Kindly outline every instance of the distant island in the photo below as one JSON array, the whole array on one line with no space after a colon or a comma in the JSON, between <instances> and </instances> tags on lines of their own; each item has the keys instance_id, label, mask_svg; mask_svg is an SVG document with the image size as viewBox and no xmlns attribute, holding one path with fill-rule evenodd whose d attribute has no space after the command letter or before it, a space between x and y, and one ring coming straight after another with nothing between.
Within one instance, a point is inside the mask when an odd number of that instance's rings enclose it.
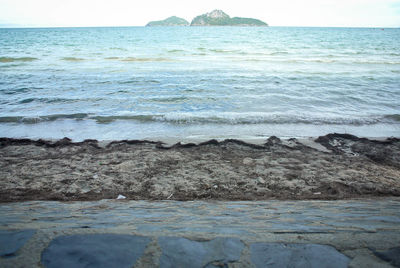
<instances>
[{"instance_id":1,"label":"distant island","mask_svg":"<svg viewBox=\"0 0 400 268\"><path fill-rule=\"evenodd\" d=\"M262 26L266 27L268 24L260 20L252 18L233 17L232 18L221 10L212 10L214 11L204 14L195 17L190 24L190 26ZM153 21L149 22L146 26L189 26L189 22L184 19L174 16L173 16L164 20L158 21Z\"/></svg>"},{"instance_id":2,"label":"distant island","mask_svg":"<svg viewBox=\"0 0 400 268\"><path fill-rule=\"evenodd\" d=\"M214 11L195 17L191 22L190 26L268 26L268 24L260 20L251 18L234 17L232 18L221 10L214 10Z\"/></svg>"},{"instance_id":3,"label":"distant island","mask_svg":"<svg viewBox=\"0 0 400 268\"><path fill-rule=\"evenodd\" d=\"M164 20L157 21L153 21L149 22L146 26L189 26L189 22L182 18L176 17L177 16L172 16Z\"/></svg>"}]
</instances>

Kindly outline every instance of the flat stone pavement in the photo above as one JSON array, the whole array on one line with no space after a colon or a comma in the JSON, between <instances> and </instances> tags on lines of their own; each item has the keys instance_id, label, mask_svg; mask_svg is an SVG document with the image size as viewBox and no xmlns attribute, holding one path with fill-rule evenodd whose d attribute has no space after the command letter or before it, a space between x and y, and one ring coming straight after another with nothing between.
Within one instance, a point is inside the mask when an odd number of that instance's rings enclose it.
<instances>
[{"instance_id":1,"label":"flat stone pavement","mask_svg":"<svg viewBox=\"0 0 400 268\"><path fill-rule=\"evenodd\" d=\"M400 197L369 200L313 201L272 201L216 202L196 201L181 202L175 201L145 201L105 200L90 202L64 202L38 201L0 204L0 267L203 267L400 267Z\"/></svg>"}]
</instances>

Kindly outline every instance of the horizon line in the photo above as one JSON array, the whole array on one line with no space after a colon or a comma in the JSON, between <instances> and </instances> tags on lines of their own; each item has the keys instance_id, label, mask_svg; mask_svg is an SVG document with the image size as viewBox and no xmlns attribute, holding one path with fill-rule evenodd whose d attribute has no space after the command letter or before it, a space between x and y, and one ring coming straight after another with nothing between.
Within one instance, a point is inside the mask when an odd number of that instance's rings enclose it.
<instances>
[{"instance_id":1,"label":"horizon line","mask_svg":"<svg viewBox=\"0 0 400 268\"><path fill-rule=\"evenodd\" d=\"M293 28L297 27L308 28L354 28L377 29L396 29L400 28L400 26L321 26L299 25L279 25L257 26L228 26L230 25L224 26L189 26L191 25L183 26L157 26L135 25L125 25L103 26L1 26L0 24L0 29L38 29L61 28L116 28L121 27L119 28L140 27L154 28L175 27L180 27L184 28L187 27L210 27L214 28L227 27L233 27L237 28L241 27L246 28L257 28L280 27L289 27Z\"/></svg>"}]
</instances>

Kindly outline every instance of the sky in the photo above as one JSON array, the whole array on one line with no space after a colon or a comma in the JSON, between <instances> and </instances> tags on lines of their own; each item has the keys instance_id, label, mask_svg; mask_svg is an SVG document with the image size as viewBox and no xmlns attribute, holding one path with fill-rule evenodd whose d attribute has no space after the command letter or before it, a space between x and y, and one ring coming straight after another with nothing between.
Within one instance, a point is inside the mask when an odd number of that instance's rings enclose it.
<instances>
[{"instance_id":1,"label":"sky","mask_svg":"<svg viewBox=\"0 0 400 268\"><path fill-rule=\"evenodd\" d=\"M152 20L161 20L173 15L184 18L190 22L196 16L219 8L231 16L250 17L260 19L272 26L316 26L339 27L400 27L400 0L247 0L243 1L227 0L203 0L197 1L181 0L59 0L0 0L0 27L73 27L96 26L142 26Z\"/></svg>"}]
</instances>

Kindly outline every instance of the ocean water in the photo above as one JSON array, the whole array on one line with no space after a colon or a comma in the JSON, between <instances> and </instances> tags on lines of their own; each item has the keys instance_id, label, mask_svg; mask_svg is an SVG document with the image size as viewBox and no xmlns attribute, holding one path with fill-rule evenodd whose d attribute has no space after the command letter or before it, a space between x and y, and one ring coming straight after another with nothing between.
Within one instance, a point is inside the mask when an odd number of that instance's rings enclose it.
<instances>
[{"instance_id":1,"label":"ocean water","mask_svg":"<svg viewBox=\"0 0 400 268\"><path fill-rule=\"evenodd\" d=\"M93 138L102 140L121 139L154 139L265 138L272 135L283 137L302 137L322 135L333 132L349 133L369 137L400 136L400 29L313 28L277 27L260 28L242 27L112 27L98 28L0 29L0 137L57 138L68 137L78 140Z\"/></svg>"}]
</instances>

